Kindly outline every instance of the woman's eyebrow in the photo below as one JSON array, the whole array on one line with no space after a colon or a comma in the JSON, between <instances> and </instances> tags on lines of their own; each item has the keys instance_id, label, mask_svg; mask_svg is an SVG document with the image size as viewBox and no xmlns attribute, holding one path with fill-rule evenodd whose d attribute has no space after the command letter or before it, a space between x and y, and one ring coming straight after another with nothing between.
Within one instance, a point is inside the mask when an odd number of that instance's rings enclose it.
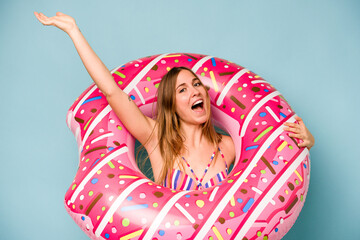
<instances>
[{"instance_id":1,"label":"woman's eyebrow","mask_svg":"<svg viewBox=\"0 0 360 240\"><path fill-rule=\"evenodd\" d=\"M194 82L198 80L199 82L200 80L200 79L196 77L195 76L192 80L192 82ZM175 88L177 89L182 86L187 84L185 83L183 83L179 85Z\"/></svg>"},{"instance_id":2,"label":"woman's eyebrow","mask_svg":"<svg viewBox=\"0 0 360 240\"><path fill-rule=\"evenodd\" d=\"M179 85L175 88L177 89L182 86L186 84L184 83L183 83Z\"/></svg>"}]
</instances>

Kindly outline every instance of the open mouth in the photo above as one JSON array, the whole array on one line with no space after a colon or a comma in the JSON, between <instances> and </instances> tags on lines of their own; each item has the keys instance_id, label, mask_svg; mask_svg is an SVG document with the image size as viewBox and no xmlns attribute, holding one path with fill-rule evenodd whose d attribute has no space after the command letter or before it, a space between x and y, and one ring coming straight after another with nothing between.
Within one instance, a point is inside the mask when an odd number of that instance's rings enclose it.
<instances>
[{"instance_id":1,"label":"open mouth","mask_svg":"<svg viewBox=\"0 0 360 240\"><path fill-rule=\"evenodd\" d=\"M195 111L199 111L203 110L203 100L199 100L197 101L192 105L191 109Z\"/></svg>"}]
</instances>

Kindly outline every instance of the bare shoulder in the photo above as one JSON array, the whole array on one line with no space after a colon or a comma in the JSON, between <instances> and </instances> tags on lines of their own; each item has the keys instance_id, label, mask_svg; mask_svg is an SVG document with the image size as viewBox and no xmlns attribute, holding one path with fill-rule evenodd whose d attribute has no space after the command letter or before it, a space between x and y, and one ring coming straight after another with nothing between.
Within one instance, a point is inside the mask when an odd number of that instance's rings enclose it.
<instances>
[{"instance_id":1,"label":"bare shoulder","mask_svg":"<svg viewBox=\"0 0 360 240\"><path fill-rule=\"evenodd\" d=\"M235 152L236 154L234 143L231 137L230 136L222 135L222 139L220 143L220 148L222 152L223 153L226 160L227 164L230 164L234 162L235 158Z\"/></svg>"}]
</instances>

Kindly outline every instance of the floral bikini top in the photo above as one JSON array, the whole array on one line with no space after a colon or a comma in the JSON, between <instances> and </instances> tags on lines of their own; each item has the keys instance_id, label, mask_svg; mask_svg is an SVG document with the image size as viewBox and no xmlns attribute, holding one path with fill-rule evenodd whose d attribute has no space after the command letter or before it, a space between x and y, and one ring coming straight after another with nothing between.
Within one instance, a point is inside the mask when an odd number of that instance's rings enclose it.
<instances>
[{"instance_id":1,"label":"floral bikini top","mask_svg":"<svg viewBox=\"0 0 360 240\"><path fill-rule=\"evenodd\" d=\"M183 172L178 169L174 169L171 174L170 178L171 182L168 184L168 177L166 177L163 186L165 187L169 187L176 190L197 190L211 187L221 182L227 177L228 173L228 167L225 160L220 148L218 148L219 151L225 164L225 171L220 172L218 173L206 183L203 183L203 180L215 156L216 152L213 153L201 179L196 176L193 170L190 165L184 157L182 158L192 173L194 178L190 177L187 173Z\"/></svg>"}]
</instances>

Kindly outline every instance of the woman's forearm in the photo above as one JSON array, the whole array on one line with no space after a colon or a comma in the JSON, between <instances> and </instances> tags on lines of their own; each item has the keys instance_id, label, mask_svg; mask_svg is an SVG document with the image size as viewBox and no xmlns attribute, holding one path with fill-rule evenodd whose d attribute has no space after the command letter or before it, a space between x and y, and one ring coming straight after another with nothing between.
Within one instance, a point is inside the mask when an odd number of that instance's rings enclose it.
<instances>
[{"instance_id":1,"label":"woman's forearm","mask_svg":"<svg viewBox=\"0 0 360 240\"><path fill-rule=\"evenodd\" d=\"M68 33L73 42L76 49L86 69L91 77L95 83L105 96L109 96L114 90L118 88L109 70L96 54L91 47L77 26Z\"/></svg>"}]
</instances>

